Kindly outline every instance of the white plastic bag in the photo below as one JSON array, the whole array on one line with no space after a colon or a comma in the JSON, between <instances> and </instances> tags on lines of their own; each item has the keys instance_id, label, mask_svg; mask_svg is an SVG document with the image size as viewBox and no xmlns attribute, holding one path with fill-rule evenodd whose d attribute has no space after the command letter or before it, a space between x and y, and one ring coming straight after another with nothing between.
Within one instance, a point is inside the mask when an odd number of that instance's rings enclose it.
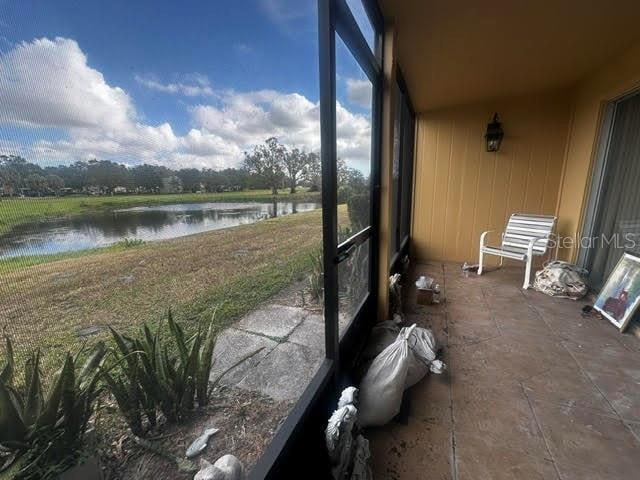
<instances>
[{"instance_id":1,"label":"white plastic bag","mask_svg":"<svg viewBox=\"0 0 640 480\"><path fill-rule=\"evenodd\" d=\"M360 404L358 421L362 426L377 425L382 425L386 423L399 413L402 397L404 390L416 384L429 372L440 374L446 369L446 365L441 361L436 359L437 351L437 342L431 330L414 326L402 328L395 341L381 352L373 361L363 379L360 386Z\"/></svg>"},{"instance_id":2,"label":"white plastic bag","mask_svg":"<svg viewBox=\"0 0 640 480\"><path fill-rule=\"evenodd\" d=\"M404 385L405 389L417 384L428 372L433 361L436 360L437 347L436 340L431 330L423 328L417 327L412 330L408 342L410 349L409 364L406 379Z\"/></svg>"},{"instance_id":3,"label":"white plastic bag","mask_svg":"<svg viewBox=\"0 0 640 480\"><path fill-rule=\"evenodd\" d=\"M410 350L408 340L411 333L417 326L413 325L402 329L394 342L385 349L375 358L361 382L359 399L360 403L358 421L363 426L369 426L384 425L399 413L403 393L409 365Z\"/></svg>"},{"instance_id":4,"label":"white plastic bag","mask_svg":"<svg viewBox=\"0 0 640 480\"><path fill-rule=\"evenodd\" d=\"M397 339L400 329L397 322L393 320L387 320L376 324L372 329L371 334L363 353L363 358L367 360L374 358L379 355L382 351L390 345Z\"/></svg>"}]
</instances>

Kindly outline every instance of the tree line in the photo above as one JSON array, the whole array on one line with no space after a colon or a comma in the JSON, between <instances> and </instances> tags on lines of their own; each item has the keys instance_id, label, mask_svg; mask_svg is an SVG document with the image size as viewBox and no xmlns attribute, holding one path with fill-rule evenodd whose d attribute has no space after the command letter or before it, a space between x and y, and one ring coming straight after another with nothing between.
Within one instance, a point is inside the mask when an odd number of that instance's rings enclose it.
<instances>
[{"instance_id":1,"label":"tree line","mask_svg":"<svg viewBox=\"0 0 640 480\"><path fill-rule=\"evenodd\" d=\"M6 196L35 196L77 194L158 193L203 192L218 192L270 188L275 195L280 188L288 188L293 194L300 185L311 191L319 191L321 187L321 164L317 153L288 147L278 142L277 138L272 137L245 154L241 168L209 169L184 168L175 170L164 166L145 164L130 167L123 164L107 160L78 161L69 165L50 166L44 167L16 155L0 155L0 194ZM338 160L339 185L343 189L360 190L366 187L368 181L361 172L347 166L343 160Z\"/></svg>"},{"instance_id":2,"label":"tree line","mask_svg":"<svg viewBox=\"0 0 640 480\"><path fill-rule=\"evenodd\" d=\"M33 196L60 195L76 193L93 194L138 193L172 193L206 191L210 192L242 189L254 184L259 189L259 179L250 178L244 170L233 168L221 170L187 168L178 170L173 170L163 166L144 164L132 167L106 160L77 161L73 164L43 167L16 155L0 155L0 193L5 196Z\"/></svg>"}]
</instances>

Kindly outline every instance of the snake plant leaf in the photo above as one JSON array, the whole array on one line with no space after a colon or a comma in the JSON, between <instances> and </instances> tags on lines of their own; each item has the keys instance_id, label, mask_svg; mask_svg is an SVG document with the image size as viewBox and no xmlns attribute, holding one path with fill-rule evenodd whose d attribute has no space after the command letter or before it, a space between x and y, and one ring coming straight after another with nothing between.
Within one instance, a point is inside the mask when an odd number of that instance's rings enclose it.
<instances>
[{"instance_id":1,"label":"snake plant leaf","mask_svg":"<svg viewBox=\"0 0 640 480\"><path fill-rule=\"evenodd\" d=\"M35 354L26 362L26 382L25 403L23 413L24 422L27 426L31 426L35 424L43 409L44 403L42 384L40 376L40 352L38 349Z\"/></svg>"},{"instance_id":2,"label":"snake plant leaf","mask_svg":"<svg viewBox=\"0 0 640 480\"><path fill-rule=\"evenodd\" d=\"M194 340L190 351L188 360L182 372L181 381L183 385L182 397L180 401L180 408L181 412L192 410L195 391L196 386L195 381L198 369L198 364L200 353L201 339L199 333Z\"/></svg>"},{"instance_id":3,"label":"snake plant leaf","mask_svg":"<svg viewBox=\"0 0 640 480\"><path fill-rule=\"evenodd\" d=\"M95 376L97 370L106 355L106 348L103 342L98 342L93 349L92 353L89 355L77 376L78 387L91 383Z\"/></svg>"},{"instance_id":4,"label":"snake plant leaf","mask_svg":"<svg viewBox=\"0 0 640 480\"><path fill-rule=\"evenodd\" d=\"M189 355L188 360L184 368L183 378L191 378L195 379L197 373L200 355L201 345L201 336L199 335L194 339Z\"/></svg>"},{"instance_id":5,"label":"snake plant leaf","mask_svg":"<svg viewBox=\"0 0 640 480\"><path fill-rule=\"evenodd\" d=\"M120 353L127 363L130 369L134 368L137 360L134 357L133 353L133 349L131 348L132 342L111 327L109 327L113 338L116 345Z\"/></svg>"},{"instance_id":6,"label":"snake plant leaf","mask_svg":"<svg viewBox=\"0 0 640 480\"><path fill-rule=\"evenodd\" d=\"M208 392L209 378L212 366L213 351L214 351L216 339L216 331L213 319L212 319L209 326L202 348L200 355L196 383L196 390L198 403L201 407L208 403Z\"/></svg>"},{"instance_id":7,"label":"snake plant leaf","mask_svg":"<svg viewBox=\"0 0 640 480\"><path fill-rule=\"evenodd\" d=\"M120 410L131 430L136 435L142 435L143 431L142 426L142 418L140 409L135 399L131 398L127 389L120 380L117 380L106 371L103 375L104 380L116 400Z\"/></svg>"},{"instance_id":8,"label":"snake plant leaf","mask_svg":"<svg viewBox=\"0 0 640 480\"><path fill-rule=\"evenodd\" d=\"M10 387L6 386L0 382L0 443L4 445L8 445L14 442L24 442L26 438L28 430L22 419L9 391Z\"/></svg>"},{"instance_id":9,"label":"snake plant leaf","mask_svg":"<svg viewBox=\"0 0 640 480\"><path fill-rule=\"evenodd\" d=\"M150 328L144 323L143 330L146 343L143 350L149 355L152 360L155 356L156 336L152 334Z\"/></svg>"},{"instance_id":10,"label":"snake plant leaf","mask_svg":"<svg viewBox=\"0 0 640 480\"><path fill-rule=\"evenodd\" d=\"M62 400L62 396L69 381L69 378L73 378L73 373L74 365L70 354L67 354L63 367L56 375L52 386L46 398L42 413L38 419L37 424L38 428L46 426L50 426L55 424L57 417L58 409Z\"/></svg>"},{"instance_id":11,"label":"snake plant leaf","mask_svg":"<svg viewBox=\"0 0 640 480\"><path fill-rule=\"evenodd\" d=\"M173 319L172 313L170 309L169 311L168 318L168 322L169 328L172 334L178 348L182 362L185 363L187 362L188 352L187 344L185 340L184 333L183 329Z\"/></svg>"},{"instance_id":12,"label":"snake plant leaf","mask_svg":"<svg viewBox=\"0 0 640 480\"><path fill-rule=\"evenodd\" d=\"M75 438L82 422L82 411L76 410L76 403L79 397L83 397L76 390L75 365L76 362L69 356L72 366L63 378L62 394L61 399L61 411L65 424L65 434L68 442Z\"/></svg>"}]
</instances>

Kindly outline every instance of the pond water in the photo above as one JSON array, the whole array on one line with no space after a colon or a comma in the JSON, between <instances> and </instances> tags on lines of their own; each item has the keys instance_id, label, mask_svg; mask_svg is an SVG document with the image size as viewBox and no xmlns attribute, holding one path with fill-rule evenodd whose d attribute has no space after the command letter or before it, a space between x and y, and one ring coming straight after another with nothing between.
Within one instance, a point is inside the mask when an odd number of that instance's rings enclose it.
<instances>
[{"instance_id":1,"label":"pond water","mask_svg":"<svg viewBox=\"0 0 640 480\"><path fill-rule=\"evenodd\" d=\"M9 234L0 237L0 258L70 252L112 245L125 239L137 239L147 241L162 240L253 223L265 219L318 209L321 205L317 203L271 202L232 203L185 203L136 207L88 214L46 222L41 222L22 225Z\"/></svg>"}]
</instances>

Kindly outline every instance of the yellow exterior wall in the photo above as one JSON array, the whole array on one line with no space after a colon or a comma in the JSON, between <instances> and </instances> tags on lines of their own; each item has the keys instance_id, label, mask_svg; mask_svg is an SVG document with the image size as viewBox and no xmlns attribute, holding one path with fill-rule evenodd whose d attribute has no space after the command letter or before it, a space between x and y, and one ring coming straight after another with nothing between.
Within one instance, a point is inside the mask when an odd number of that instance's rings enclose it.
<instances>
[{"instance_id":1,"label":"yellow exterior wall","mask_svg":"<svg viewBox=\"0 0 640 480\"><path fill-rule=\"evenodd\" d=\"M559 233L566 237L575 237L582 229L582 219L590 184L590 174L599 137L599 128L604 107L607 102L640 87L640 44L637 44L627 52L579 83L575 91L573 118L569 135L565 167L558 206ZM575 248L560 249L559 257L569 260L575 260L577 252Z\"/></svg>"},{"instance_id":2,"label":"yellow exterior wall","mask_svg":"<svg viewBox=\"0 0 640 480\"><path fill-rule=\"evenodd\" d=\"M483 230L503 231L508 215L515 212L554 214L556 209L570 118L570 96L564 91L431 111L420 114L417 119L414 202L412 225L412 255L419 260L477 261L479 236ZM494 112L498 112L506 135L498 153L486 153L484 134ZM491 240L499 242L499 234Z\"/></svg>"}]
</instances>

